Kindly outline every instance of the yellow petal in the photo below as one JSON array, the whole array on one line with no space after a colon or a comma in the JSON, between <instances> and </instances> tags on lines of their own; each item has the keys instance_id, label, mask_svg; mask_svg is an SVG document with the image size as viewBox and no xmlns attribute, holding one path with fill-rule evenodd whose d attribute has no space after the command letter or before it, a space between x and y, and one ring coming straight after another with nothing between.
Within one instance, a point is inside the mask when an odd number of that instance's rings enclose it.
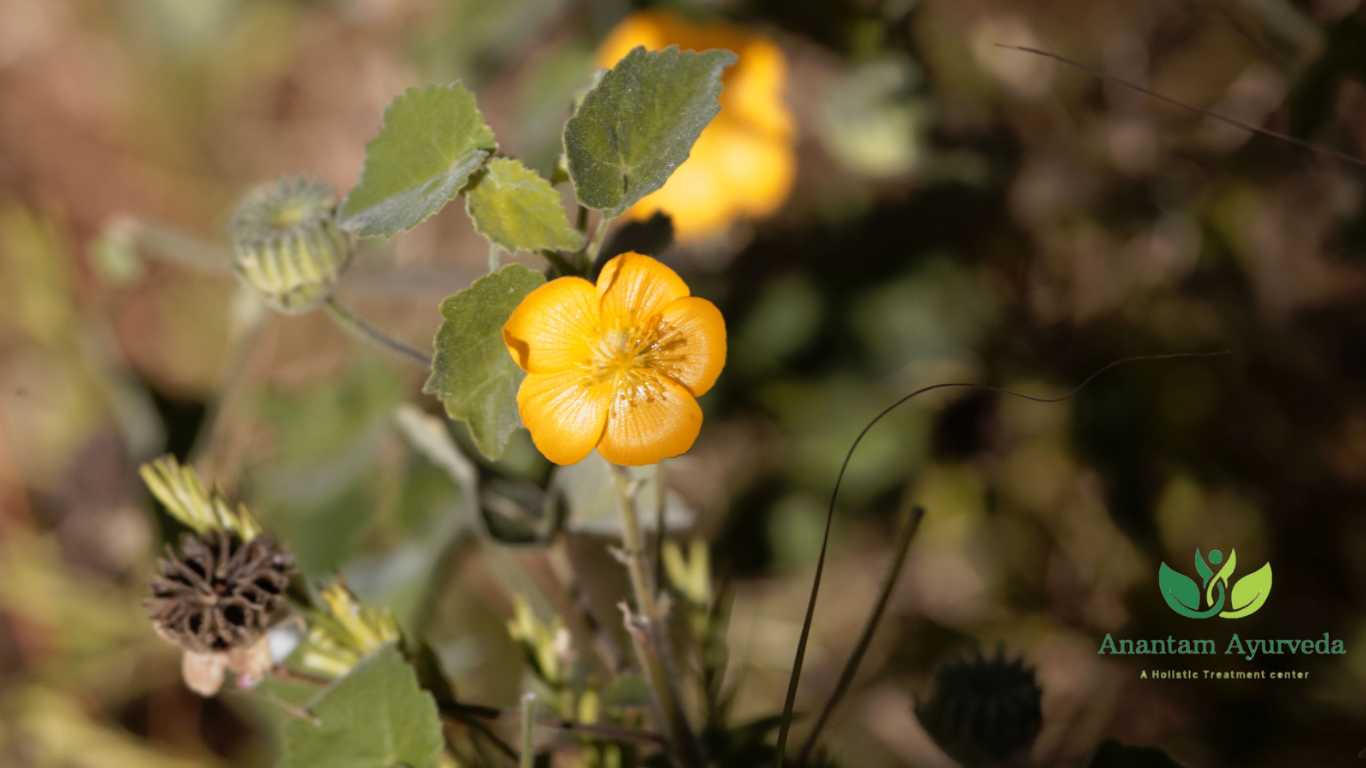
<instances>
[{"instance_id":1,"label":"yellow petal","mask_svg":"<svg viewBox=\"0 0 1366 768\"><path fill-rule=\"evenodd\" d=\"M600 317L604 328L627 328L636 327L657 314L672 301L689 295L689 290L685 282L671 269L653 258L632 252L627 252L615 257L604 266L597 281Z\"/></svg>"},{"instance_id":2,"label":"yellow petal","mask_svg":"<svg viewBox=\"0 0 1366 768\"><path fill-rule=\"evenodd\" d=\"M552 462L563 465L577 463L591 452L602 436L612 393L610 382L593 383L579 371L569 370L555 373L531 373L525 378L519 388L517 399L520 416L538 450Z\"/></svg>"},{"instance_id":3,"label":"yellow petal","mask_svg":"<svg viewBox=\"0 0 1366 768\"><path fill-rule=\"evenodd\" d=\"M630 386L619 388L611 402L606 429L598 446L599 453L608 461L620 465L647 465L684 453L690 449L700 431L702 412L694 396L680 384L665 376L645 375L637 378Z\"/></svg>"},{"instance_id":4,"label":"yellow petal","mask_svg":"<svg viewBox=\"0 0 1366 768\"><path fill-rule=\"evenodd\" d=\"M513 358L522 369L530 373L547 373L565 370L588 360L591 355L589 341L598 335L598 300L593 285L582 278L562 277L540 286L527 295L505 323L503 330L504 342Z\"/></svg>"},{"instance_id":5,"label":"yellow petal","mask_svg":"<svg viewBox=\"0 0 1366 768\"><path fill-rule=\"evenodd\" d=\"M695 396L702 396L712 387L724 366L727 348L726 329L721 312L708 300L696 297L688 297L676 300L665 307L660 316L661 325L656 364L659 370L685 386Z\"/></svg>"}]
</instances>

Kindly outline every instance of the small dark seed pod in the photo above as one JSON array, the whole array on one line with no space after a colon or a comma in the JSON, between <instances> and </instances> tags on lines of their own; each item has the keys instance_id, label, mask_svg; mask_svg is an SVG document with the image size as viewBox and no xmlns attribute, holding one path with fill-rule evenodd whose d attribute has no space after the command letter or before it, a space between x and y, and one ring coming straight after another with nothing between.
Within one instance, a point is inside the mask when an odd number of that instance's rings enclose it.
<instances>
[{"instance_id":1,"label":"small dark seed pod","mask_svg":"<svg viewBox=\"0 0 1366 768\"><path fill-rule=\"evenodd\" d=\"M1022 765L1042 726L1041 691L1034 670L1019 659L1008 659L1001 648L992 658L984 657L979 651L973 657L941 666L936 672L932 695L916 707L916 715L926 730L949 756L968 767Z\"/></svg>"},{"instance_id":2,"label":"small dark seed pod","mask_svg":"<svg viewBox=\"0 0 1366 768\"><path fill-rule=\"evenodd\" d=\"M159 575L151 581L151 597L144 603L159 634L188 651L201 654L231 651L253 643L268 629L293 573L293 558L265 536L257 536L247 543L225 531L211 531L200 536L184 534L178 553L169 546L158 564Z\"/></svg>"},{"instance_id":3,"label":"small dark seed pod","mask_svg":"<svg viewBox=\"0 0 1366 768\"><path fill-rule=\"evenodd\" d=\"M290 178L260 186L248 193L234 214L231 229L235 255L234 268L241 278L259 292L272 307L285 313L301 313L315 308L330 295L335 284L349 263L352 251L350 238L337 227L334 218L336 195L328 185L299 178Z\"/></svg>"}]
</instances>

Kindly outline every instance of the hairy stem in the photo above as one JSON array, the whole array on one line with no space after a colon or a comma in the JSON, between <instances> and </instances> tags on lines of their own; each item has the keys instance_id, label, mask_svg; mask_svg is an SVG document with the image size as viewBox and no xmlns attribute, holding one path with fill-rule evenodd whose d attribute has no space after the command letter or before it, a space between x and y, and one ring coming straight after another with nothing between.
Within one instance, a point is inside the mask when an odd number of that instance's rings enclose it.
<instances>
[{"instance_id":1,"label":"hairy stem","mask_svg":"<svg viewBox=\"0 0 1366 768\"><path fill-rule=\"evenodd\" d=\"M535 760L535 752L533 740L534 734L534 716L536 697L534 693L529 692L524 694L521 700L521 713L519 753L519 768L533 768Z\"/></svg>"},{"instance_id":2,"label":"hairy stem","mask_svg":"<svg viewBox=\"0 0 1366 768\"><path fill-rule=\"evenodd\" d=\"M328 298L324 306L330 316L344 328L372 343L403 356L425 368L431 368L432 361L426 354L388 335L357 315L343 307L333 298Z\"/></svg>"},{"instance_id":3,"label":"hairy stem","mask_svg":"<svg viewBox=\"0 0 1366 768\"><path fill-rule=\"evenodd\" d=\"M656 508L653 556L654 562L654 587L656 598L663 588L665 577L663 567L663 548L665 533L666 490L664 464L661 462L654 465L656 489Z\"/></svg>"},{"instance_id":4,"label":"hairy stem","mask_svg":"<svg viewBox=\"0 0 1366 768\"><path fill-rule=\"evenodd\" d=\"M624 606L626 628L653 693L660 720L674 748L681 756L685 765L699 767L703 764L700 749L694 738L671 674L665 653L666 638L662 621L663 615L646 565L645 546L635 497L636 486L624 467L612 465L612 473L622 519L622 549L620 556L626 568L635 602L634 611Z\"/></svg>"}]
</instances>

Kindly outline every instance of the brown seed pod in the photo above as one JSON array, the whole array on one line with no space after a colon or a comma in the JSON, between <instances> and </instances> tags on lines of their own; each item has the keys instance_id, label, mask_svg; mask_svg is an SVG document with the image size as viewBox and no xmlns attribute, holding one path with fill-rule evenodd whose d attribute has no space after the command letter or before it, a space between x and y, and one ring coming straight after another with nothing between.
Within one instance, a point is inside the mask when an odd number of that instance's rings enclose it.
<instances>
[{"instance_id":1,"label":"brown seed pod","mask_svg":"<svg viewBox=\"0 0 1366 768\"><path fill-rule=\"evenodd\" d=\"M151 582L151 596L145 603L154 626L160 635L190 652L202 654L231 651L253 643L268 629L293 573L293 558L264 535L245 542L229 532L211 531L201 535L185 534L181 540L179 553L169 547L158 563L159 575Z\"/></svg>"}]
</instances>

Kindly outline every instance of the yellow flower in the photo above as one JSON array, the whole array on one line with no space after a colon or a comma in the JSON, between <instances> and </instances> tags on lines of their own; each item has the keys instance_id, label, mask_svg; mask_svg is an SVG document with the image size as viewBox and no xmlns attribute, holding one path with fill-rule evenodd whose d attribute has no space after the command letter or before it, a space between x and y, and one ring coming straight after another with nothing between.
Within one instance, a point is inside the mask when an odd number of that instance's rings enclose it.
<instances>
[{"instance_id":1,"label":"yellow flower","mask_svg":"<svg viewBox=\"0 0 1366 768\"><path fill-rule=\"evenodd\" d=\"M679 239L694 239L718 232L739 216L759 218L774 212L787 198L795 177L792 115L783 97L787 76L786 61L780 48L769 39L725 23L694 23L668 11L654 10L631 14L616 27L598 51L597 60L602 67L611 67L637 45L653 50L673 45L692 50L723 48L737 53L738 63L725 72L720 112L698 138L687 161L676 170L664 187L635 204L627 215L644 219L661 209L671 216Z\"/></svg>"},{"instance_id":2,"label":"yellow flower","mask_svg":"<svg viewBox=\"0 0 1366 768\"><path fill-rule=\"evenodd\" d=\"M723 316L709 300L690 296L689 288L673 270L650 257L628 251L606 263L595 285L577 276L556 279L529 293L505 323L502 338L515 361L527 374L516 396L521 417L539 451L556 464L573 464L583 459L596 447L603 458L618 465L645 465L686 452L696 440L703 418L697 399L712 387L725 363L726 337Z\"/></svg>"}]
</instances>

